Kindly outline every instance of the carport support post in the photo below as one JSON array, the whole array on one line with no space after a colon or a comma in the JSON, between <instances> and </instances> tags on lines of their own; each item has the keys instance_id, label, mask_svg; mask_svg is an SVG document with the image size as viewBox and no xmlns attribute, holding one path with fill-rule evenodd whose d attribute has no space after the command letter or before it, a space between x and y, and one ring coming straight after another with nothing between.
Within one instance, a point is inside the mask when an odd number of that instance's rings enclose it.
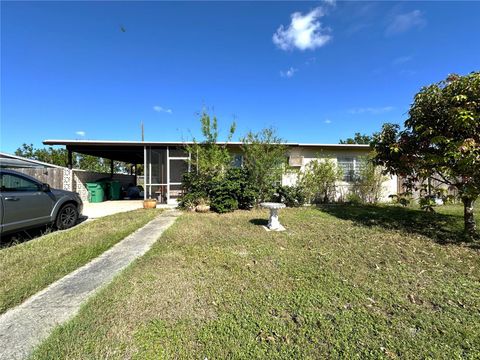
<instances>
[{"instance_id":1,"label":"carport support post","mask_svg":"<svg viewBox=\"0 0 480 360\"><path fill-rule=\"evenodd\" d=\"M67 166L68 170L67 171L68 173L66 177L64 172L63 186L63 189L71 191L75 190L74 189L74 182L73 165L73 161L72 150L67 147Z\"/></svg>"},{"instance_id":2,"label":"carport support post","mask_svg":"<svg viewBox=\"0 0 480 360\"><path fill-rule=\"evenodd\" d=\"M169 152L169 148L168 145L166 150L167 160L167 168L166 166L167 174L167 192L166 196L167 200L167 204L169 204L170 196L170 159Z\"/></svg>"},{"instance_id":3,"label":"carport support post","mask_svg":"<svg viewBox=\"0 0 480 360\"><path fill-rule=\"evenodd\" d=\"M67 148L68 154L67 166L70 171L73 167L73 162L72 158L73 158L72 154L72 150Z\"/></svg>"},{"instance_id":4,"label":"carport support post","mask_svg":"<svg viewBox=\"0 0 480 360\"><path fill-rule=\"evenodd\" d=\"M144 165L143 172L144 172L143 176L144 182L143 181L144 193L144 200L148 199L147 198L147 185L146 187L147 181L146 175L147 169L147 153L146 146L144 146Z\"/></svg>"},{"instance_id":5,"label":"carport support post","mask_svg":"<svg viewBox=\"0 0 480 360\"><path fill-rule=\"evenodd\" d=\"M112 159L110 159L110 178L113 178L114 168L114 160Z\"/></svg>"}]
</instances>

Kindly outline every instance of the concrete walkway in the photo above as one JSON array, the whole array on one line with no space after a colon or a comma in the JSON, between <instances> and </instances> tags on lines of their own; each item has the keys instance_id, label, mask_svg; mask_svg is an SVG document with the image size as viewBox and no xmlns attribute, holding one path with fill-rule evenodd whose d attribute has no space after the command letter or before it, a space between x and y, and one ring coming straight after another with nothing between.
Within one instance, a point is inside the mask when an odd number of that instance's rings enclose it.
<instances>
[{"instance_id":1,"label":"concrete walkway","mask_svg":"<svg viewBox=\"0 0 480 360\"><path fill-rule=\"evenodd\" d=\"M134 260L147 252L165 230L173 224L180 212L173 210L169 210L162 213L156 218L89 263L69 274L28 299L23 303L0 316L0 359L24 359L30 354L32 350L46 338L56 326L65 322L73 317L78 311L81 305L101 287L107 284L122 270Z\"/></svg>"}]
</instances>

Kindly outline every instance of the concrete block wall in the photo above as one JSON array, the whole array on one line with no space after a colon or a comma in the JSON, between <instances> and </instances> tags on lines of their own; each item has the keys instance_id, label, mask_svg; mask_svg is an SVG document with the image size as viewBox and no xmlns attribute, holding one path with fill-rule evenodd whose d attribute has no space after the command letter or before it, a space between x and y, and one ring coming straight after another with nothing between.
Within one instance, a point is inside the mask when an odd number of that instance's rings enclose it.
<instances>
[{"instance_id":1,"label":"concrete block wall","mask_svg":"<svg viewBox=\"0 0 480 360\"><path fill-rule=\"evenodd\" d=\"M110 177L110 174L78 170L73 170L73 190L80 194L81 199L85 202L88 202L88 191L86 187L86 182L94 182L98 180L103 178ZM135 175L117 174L113 174L113 180L120 181L123 187L127 187L129 183L135 183Z\"/></svg>"}]
</instances>

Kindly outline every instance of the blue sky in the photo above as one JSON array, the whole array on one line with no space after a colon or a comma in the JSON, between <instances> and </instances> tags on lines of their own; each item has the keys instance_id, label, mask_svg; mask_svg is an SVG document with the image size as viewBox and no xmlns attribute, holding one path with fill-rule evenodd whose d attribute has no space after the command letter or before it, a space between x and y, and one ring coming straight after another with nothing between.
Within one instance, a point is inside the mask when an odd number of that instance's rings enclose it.
<instances>
[{"instance_id":1,"label":"blue sky","mask_svg":"<svg viewBox=\"0 0 480 360\"><path fill-rule=\"evenodd\" d=\"M1 150L12 152L24 142L40 146L43 139L140 140L140 121L145 123L146 141L186 140L199 135L198 111L207 106L217 116L224 131L234 118L237 123L236 139L247 131L274 126L283 138L291 142L336 143L356 132L371 133L378 130L383 122L403 122L414 94L420 87L443 79L450 73L464 74L480 69L480 2L319 2L167 2L1 2Z\"/></svg>"}]
</instances>

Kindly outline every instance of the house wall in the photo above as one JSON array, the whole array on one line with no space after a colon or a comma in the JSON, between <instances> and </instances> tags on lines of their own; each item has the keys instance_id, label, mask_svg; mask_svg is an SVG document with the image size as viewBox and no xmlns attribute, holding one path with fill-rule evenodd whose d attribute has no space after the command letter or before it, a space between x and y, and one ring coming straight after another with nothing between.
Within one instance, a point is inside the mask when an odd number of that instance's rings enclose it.
<instances>
[{"instance_id":1,"label":"house wall","mask_svg":"<svg viewBox=\"0 0 480 360\"><path fill-rule=\"evenodd\" d=\"M314 160L323 159L331 159L335 162L342 157L352 157L357 158L366 157L371 150L367 148L349 149L334 148L318 150L318 147L299 147L290 148L289 155L298 166L294 166L294 169L298 171L304 171L308 163ZM383 184L381 199L382 202L386 202L390 201L389 195L397 193L397 176L393 175L394 176L387 176L388 178ZM350 191L352 184L345 181L340 181L336 184L337 192L336 196L337 200L344 200ZM287 185L291 186L296 184L298 180L298 172L293 172L284 175L282 179L282 185Z\"/></svg>"}]
</instances>

